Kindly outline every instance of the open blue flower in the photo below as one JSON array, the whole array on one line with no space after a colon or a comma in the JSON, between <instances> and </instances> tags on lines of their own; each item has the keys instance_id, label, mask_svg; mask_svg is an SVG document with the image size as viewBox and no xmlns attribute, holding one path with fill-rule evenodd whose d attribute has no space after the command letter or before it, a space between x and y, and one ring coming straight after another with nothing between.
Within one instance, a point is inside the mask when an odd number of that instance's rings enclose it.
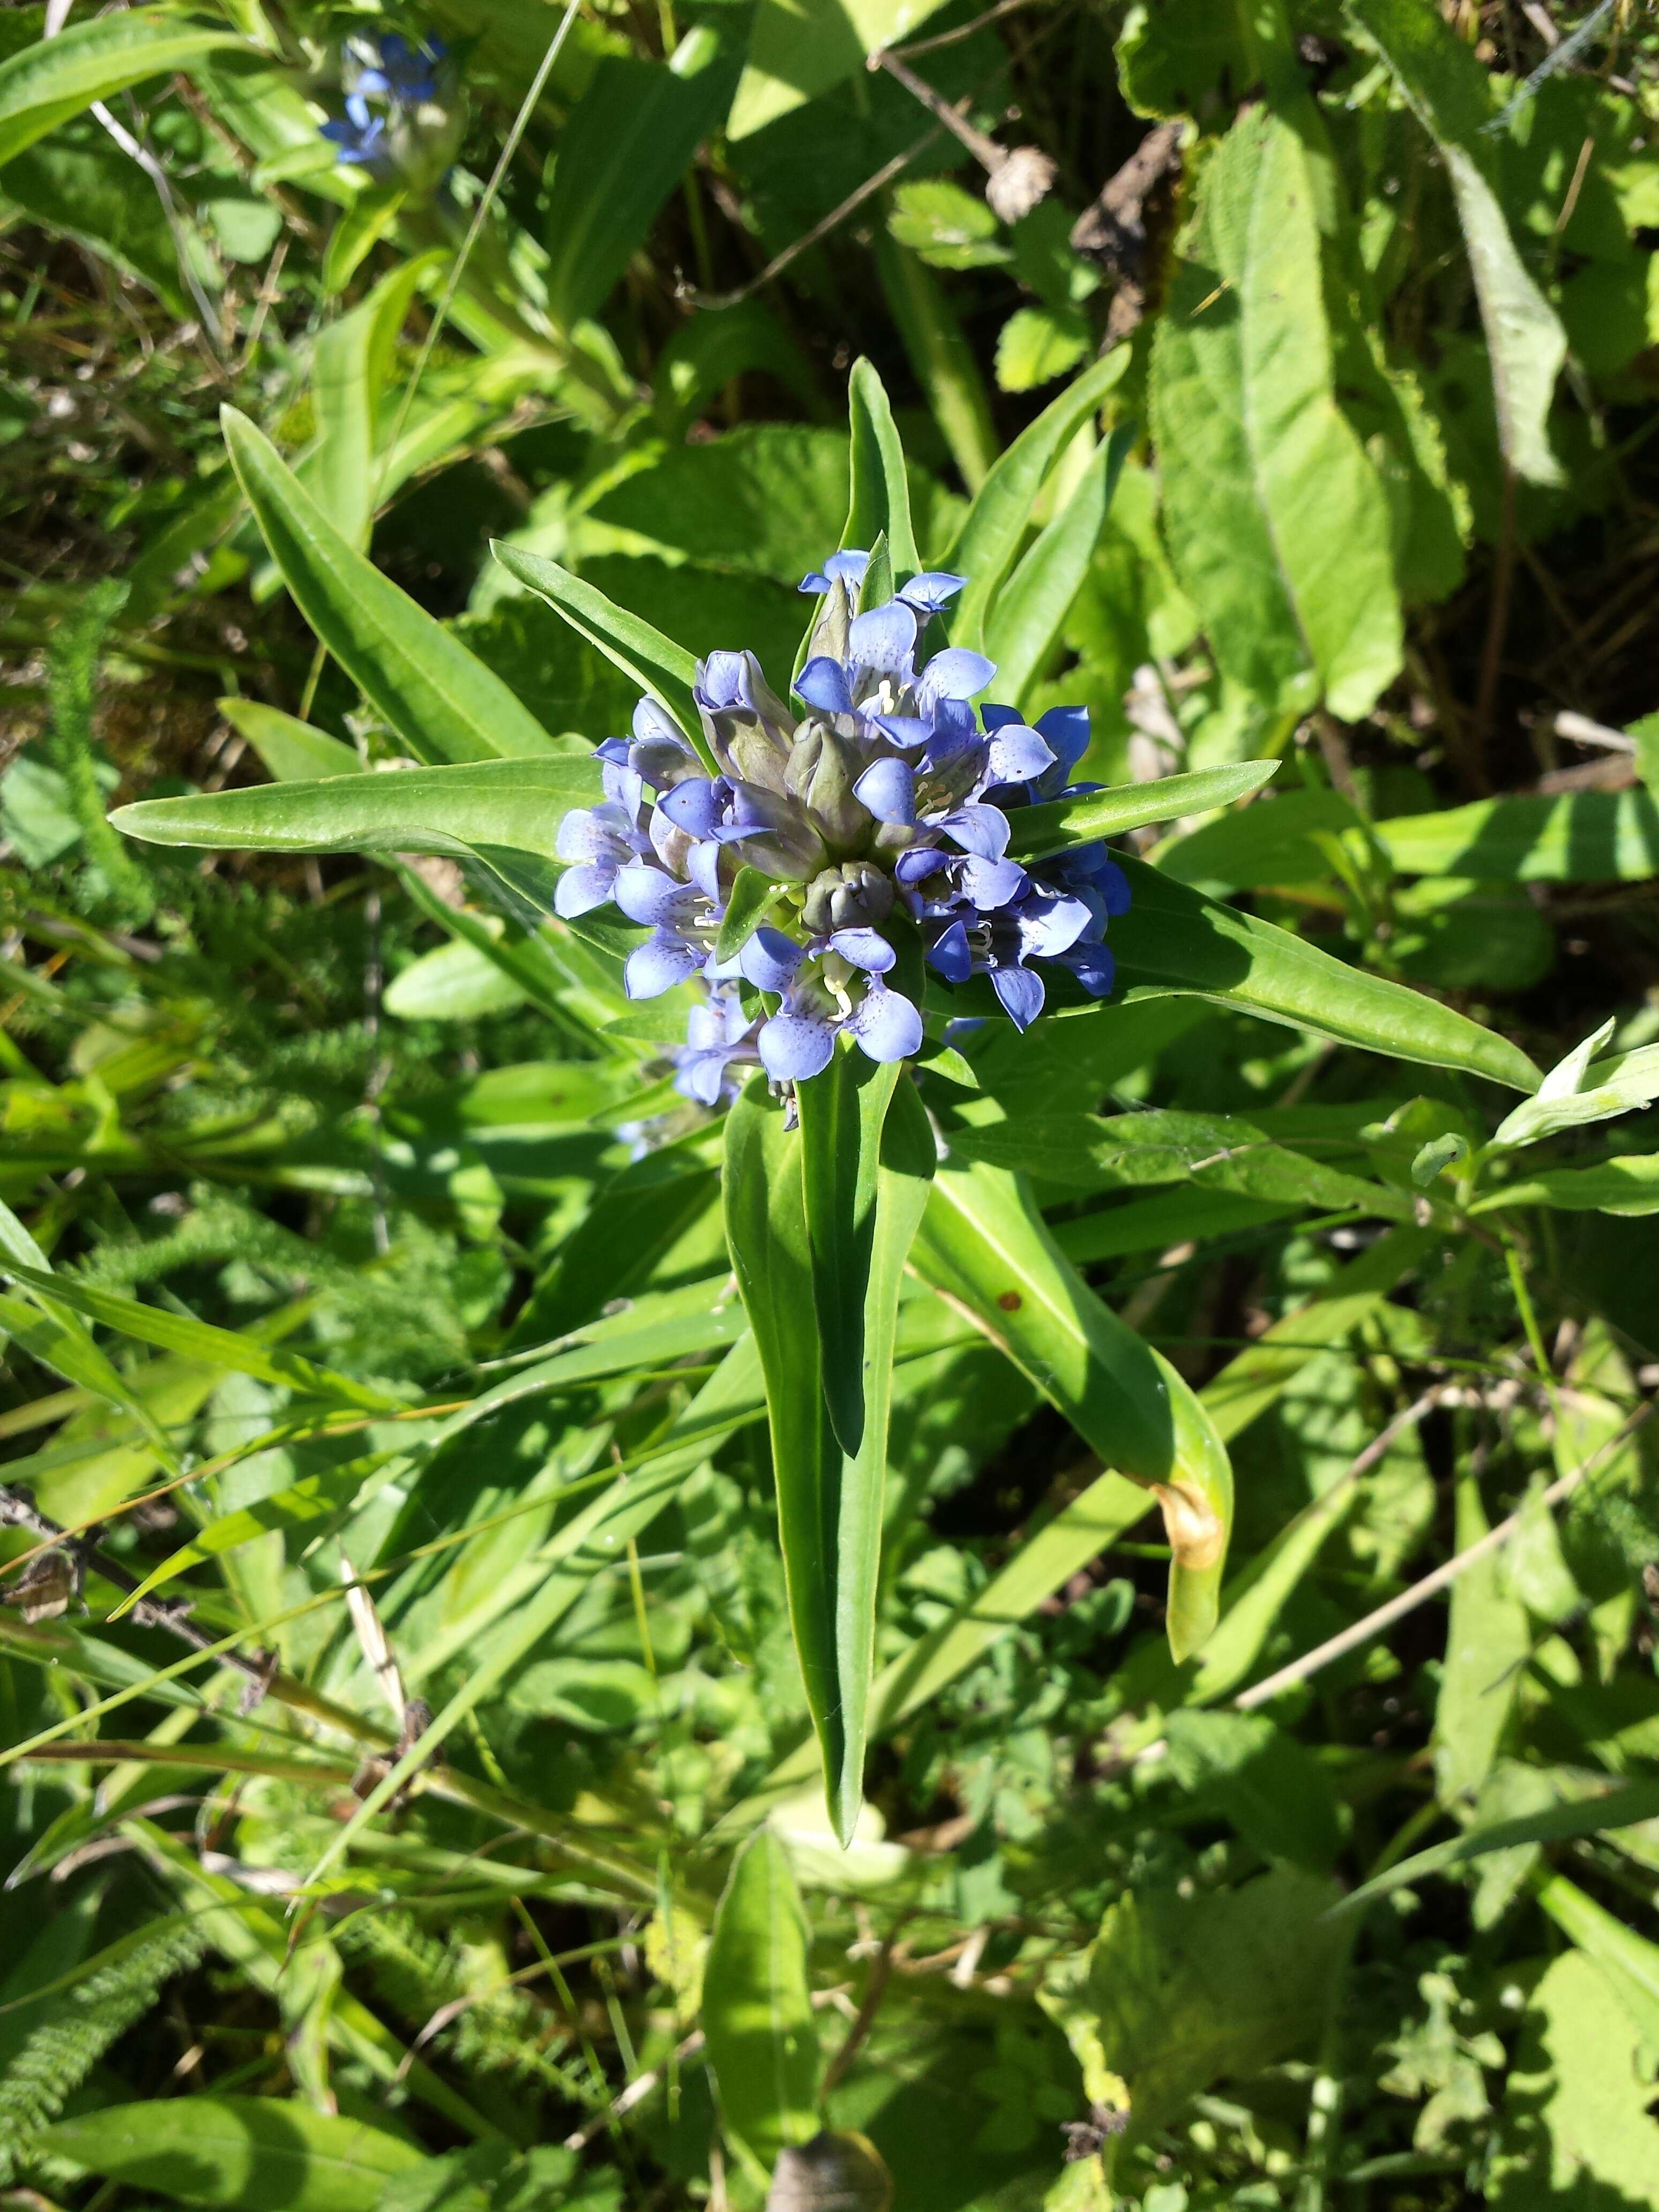
<instances>
[{"instance_id":1,"label":"open blue flower","mask_svg":"<svg viewBox=\"0 0 1659 2212\"><path fill-rule=\"evenodd\" d=\"M372 170L383 167L387 160L386 118L372 111L366 98L360 93L352 93L345 99L346 118L331 120L321 126L320 135L337 147L336 164L351 164Z\"/></svg>"}]
</instances>

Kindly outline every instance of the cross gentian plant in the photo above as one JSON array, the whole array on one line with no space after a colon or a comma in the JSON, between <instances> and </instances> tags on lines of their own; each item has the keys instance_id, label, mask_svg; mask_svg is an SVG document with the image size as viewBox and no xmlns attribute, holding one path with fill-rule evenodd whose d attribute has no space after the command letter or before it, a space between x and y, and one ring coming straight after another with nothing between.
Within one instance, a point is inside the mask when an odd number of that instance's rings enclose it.
<instances>
[{"instance_id":1,"label":"cross gentian plant","mask_svg":"<svg viewBox=\"0 0 1659 2212\"><path fill-rule=\"evenodd\" d=\"M604 802L565 817L557 851L571 866L556 888L557 911L568 920L610 902L652 933L628 957L624 986L638 1000L699 978L709 994L677 1057L680 1090L710 1106L720 1100L731 1066L758 1060L779 1085L809 1080L828 1066L843 1030L873 1061L900 1061L916 1054L924 1038L921 1008L891 981L906 928L917 932L928 964L951 985L983 973L1016 1026L1025 1030L1045 1004L1042 963L1062 964L1096 997L1112 986L1106 924L1129 902L1127 880L1101 843L1029 867L1008 858L1011 809L1092 789L1067 781L1089 743L1086 708L1055 708L1028 727L1012 708L970 703L994 678L995 665L979 653L947 646L917 663L924 635L966 580L939 572L915 575L884 602L854 611L871 556L848 550L801 582L824 602L789 706L770 685L751 652L717 651L698 664L695 699L718 773L714 775L654 700L641 700L631 736L603 742ZM715 946L739 868L750 867L774 886L767 916L722 960Z\"/></svg>"}]
</instances>

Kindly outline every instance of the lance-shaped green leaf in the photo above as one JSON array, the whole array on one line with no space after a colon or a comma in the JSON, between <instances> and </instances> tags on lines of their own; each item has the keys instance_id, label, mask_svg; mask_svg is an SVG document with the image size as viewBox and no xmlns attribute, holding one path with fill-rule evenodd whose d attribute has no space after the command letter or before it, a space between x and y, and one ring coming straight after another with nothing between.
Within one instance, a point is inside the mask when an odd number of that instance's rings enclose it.
<instances>
[{"instance_id":1,"label":"lance-shaped green leaf","mask_svg":"<svg viewBox=\"0 0 1659 2212\"><path fill-rule=\"evenodd\" d=\"M731 77L713 27L702 23L687 33L666 64L629 55L605 55L562 126L544 228L550 253L544 279L550 311L564 328L597 311L649 232L659 209L684 172L701 139L717 125L730 93Z\"/></svg>"},{"instance_id":2,"label":"lance-shaped green leaf","mask_svg":"<svg viewBox=\"0 0 1659 2212\"><path fill-rule=\"evenodd\" d=\"M1120 982L1130 992L1192 992L1261 1017L1402 1060L1464 1071L1526 1092L1536 1089L1540 1073L1518 1047L1431 998L1361 968L1351 966L1276 926L1240 913L1129 858L1119 856L1132 888L1132 908L1109 925Z\"/></svg>"},{"instance_id":3,"label":"lance-shaped green leaf","mask_svg":"<svg viewBox=\"0 0 1659 2212\"><path fill-rule=\"evenodd\" d=\"M1558 795L1520 794L1480 801L1434 814L1401 817L1376 823L1372 832L1395 868L1403 872L1486 880L1595 882L1640 881L1659 875L1659 805L1645 789L1616 793L1587 792Z\"/></svg>"},{"instance_id":4,"label":"lance-shaped green leaf","mask_svg":"<svg viewBox=\"0 0 1659 2212\"><path fill-rule=\"evenodd\" d=\"M863 67L867 55L910 33L942 3L942 0L860 0L852 7L833 0L761 0L750 33L747 63L732 106L726 131L732 140L742 139L838 84Z\"/></svg>"},{"instance_id":5,"label":"lance-shaped green leaf","mask_svg":"<svg viewBox=\"0 0 1659 2212\"><path fill-rule=\"evenodd\" d=\"M307 782L360 774L362 765L355 750L313 726L264 703L240 697L226 697L216 702L220 711L234 728L250 744L270 775L280 782Z\"/></svg>"},{"instance_id":6,"label":"lance-shaped green leaf","mask_svg":"<svg viewBox=\"0 0 1659 2212\"><path fill-rule=\"evenodd\" d=\"M916 573L920 566L911 516L908 484L902 447L885 389L872 362L860 356L849 378L850 500L842 545L868 550L884 534L896 583L902 584Z\"/></svg>"},{"instance_id":7,"label":"lance-shaped green leaf","mask_svg":"<svg viewBox=\"0 0 1659 2212\"><path fill-rule=\"evenodd\" d=\"M478 761L394 774L362 774L134 803L111 816L115 827L149 843L283 852L413 852L465 856L479 847L501 847L550 855L555 850L558 825L568 810L593 805L602 793L599 766L591 757L562 756L528 761Z\"/></svg>"},{"instance_id":8,"label":"lance-shaped green leaf","mask_svg":"<svg viewBox=\"0 0 1659 2212\"><path fill-rule=\"evenodd\" d=\"M1232 1511L1232 1475L1224 1446L1196 1397L1176 1371L1100 1300L1064 1257L1024 1182L1000 1170L953 1156L941 1164L912 1256L915 1270L959 1307L1022 1369L1112 1469L1153 1490L1163 1511L1172 1548L1168 1618L1170 1644L1178 1660L1197 1647L1213 1628Z\"/></svg>"},{"instance_id":9,"label":"lance-shaped green leaf","mask_svg":"<svg viewBox=\"0 0 1659 2212\"><path fill-rule=\"evenodd\" d=\"M1222 669L1274 711L1304 711L1323 697L1337 714L1354 720L1366 713L1401 666L1402 618L1395 580L1389 499L1377 470L1338 403L1330 329L1322 290L1316 181L1308 147L1290 122L1260 106L1245 110L1203 171L1199 216L1183 246L1153 346L1150 403L1170 550L1182 585L1199 605Z\"/></svg>"},{"instance_id":10,"label":"lance-shaped green leaf","mask_svg":"<svg viewBox=\"0 0 1659 2212\"><path fill-rule=\"evenodd\" d=\"M1510 465L1519 476L1544 485L1561 483L1561 470L1549 444L1547 425L1555 381L1566 354L1564 327L1521 262L1497 192L1497 155L1488 128L1494 119L1491 77L1468 45L1433 11L1409 0L1349 0L1348 14L1391 69L1410 107L1435 141L1449 178L1465 240L1491 363L1500 441Z\"/></svg>"},{"instance_id":11,"label":"lance-shaped green leaf","mask_svg":"<svg viewBox=\"0 0 1659 2212\"><path fill-rule=\"evenodd\" d=\"M234 49L251 52L243 38L220 26L193 21L169 9L157 7L136 9L73 26L55 38L27 45L0 66L0 165L9 161L51 131L89 106L148 78L187 69L208 55Z\"/></svg>"},{"instance_id":12,"label":"lance-shaped green leaf","mask_svg":"<svg viewBox=\"0 0 1659 2212\"><path fill-rule=\"evenodd\" d=\"M1478 1199L1468 1209L1473 1215L1533 1204L1568 1211L1596 1211L1632 1217L1659 1212L1659 1153L1613 1158L1589 1168L1547 1170L1492 1191Z\"/></svg>"},{"instance_id":13,"label":"lance-shaped green leaf","mask_svg":"<svg viewBox=\"0 0 1659 2212\"><path fill-rule=\"evenodd\" d=\"M384 496L375 459L377 415L380 392L392 364L393 345L416 290L442 257L429 253L401 263L378 283L361 303L323 329L314 343L312 379L319 439L296 473L339 532L360 550L367 544L377 500Z\"/></svg>"},{"instance_id":14,"label":"lance-shaped green leaf","mask_svg":"<svg viewBox=\"0 0 1659 2212\"><path fill-rule=\"evenodd\" d=\"M299 1355L260 1343L250 1334L233 1332L24 1264L8 1255L0 1258L0 1267L40 1297L144 1342L274 1384L362 1410L390 1411L402 1406L404 1400L319 1365Z\"/></svg>"},{"instance_id":15,"label":"lance-shaped green leaf","mask_svg":"<svg viewBox=\"0 0 1659 2212\"><path fill-rule=\"evenodd\" d=\"M740 867L732 887L716 939L715 958L722 963L734 957L760 926L785 889L759 870L745 865Z\"/></svg>"},{"instance_id":16,"label":"lance-shaped green leaf","mask_svg":"<svg viewBox=\"0 0 1659 2212\"><path fill-rule=\"evenodd\" d=\"M768 2172L785 2147L805 2142L816 2132L819 2057L811 2012L808 1928L797 1886L782 1844L769 1827L761 1826L737 1852L713 1923L703 1979L702 2025L726 2130Z\"/></svg>"},{"instance_id":17,"label":"lance-shaped green leaf","mask_svg":"<svg viewBox=\"0 0 1659 2212\"><path fill-rule=\"evenodd\" d=\"M663 705L712 769L692 694L696 678L697 657L556 562L504 543L491 542L494 556L515 578L554 608L568 623Z\"/></svg>"},{"instance_id":18,"label":"lance-shaped green leaf","mask_svg":"<svg viewBox=\"0 0 1659 2212\"><path fill-rule=\"evenodd\" d=\"M894 1335L902 1269L926 1200L935 1152L930 1126L913 1085L899 1084L881 1127L872 1227L856 1260L825 1252L826 1297L854 1295L847 1274L860 1273L862 1394L856 1453L843 1453L830 1417L822 1376L824 1358L803 1159L806 1130L787 1131L783 1110L757 1079L728 1116L725 1176L726 1229L735 1270L765 1376L782 1552L792 1627L822 1756L831 1818L845 1843L859 1814L873 1647ZM815 1200L821 1252L846 1211L833 1188ZM854 1185L868 1161L854 1161ZM815 1164L815 1184L828 1176Z\"/></svg>"},{"instance_id":19,"label":"lance-shaped green leaf","mask_svg":"<svg viewBox=\"0 0 1659 2212\"><path fill-rule=\"evenodd\" d=\"M1630 1052L1598 1058L1613 1036L1616 1024L1611 1017L1546 1073L1535 1093L1505 1117L1492 1138L1493 1147L1516 1147L1644 1107L1659 1097L1659 1047L1647 1046Z\"/></svg>"},{"instance_id":20,"label":"lance-shaped green leaf","mask_svg":"<svg viewBox=\"0 0 1659 2212\"><path fill-rule=\"evenodd\" d=\"M882 1129L900 1073L898 1063L873 1063L859 1052L838 1052L821 1074L795 1086L800 1127L804 1205L819 1340L820 1382L832 1430L845 1455L857 1457L866 1425L864 1311L876 1224L877 1186Z\"/></svg>"},{"instance_id":21,"label":"lance-shaped green leaf","mask_svg":"<svg viewBox=\"0 0 1659 2212\"><path fill-rule=\"evenodd\" d=\"M1430 1876L1457 1868L1491 1852L1552 1842L1571 1841L1659 1819L1659 1779L1650 1778L1627 1783L1511 1819L1478 1826L1394 1864L1348 1894L1334 1910L1333 1917L1353 1913L1394 1889L1408 1885L1414 1887Z\"/></svg>"},{"instance_id":22,"label":"lance-shaped green leaf","mask_svg":"<svg viewBox=\"0 0 1659 2212\"><path fill-rule=\"evenodd\" d=\"M1065 506L1036 538L998 597L986 624L986 651L997 665L997 696L1018 705L1042 672L1066 616L1088 571L1103 530L1115 483L1135 434L1133 425L1121 425L1098 447Z\"/></svg>"},{"instance_id":23,"label":"lance-shaped green leaf","mask_svg":"<svg viewBox=\"0 0 1659 2212\"><path fill-rule=\"evenodd\" d=\"M1089 368L1025 429L994 465L969 507L944 563L945 568L965 574L967 580L950 617L952 642L974 650L983 650L988 611L1018 554L1030 525L1032 507L1057 457L1122 377L1129 359L1129 348L1123 344Z\"/></svg>"},{"instance_id":24,"label":"lance-shaped green leaf","mask_svg":"<svg viewBox=\"0 0 1659 2212\"><path fill-rule=\"evenodd\" d=\"M1276 760L1253 760L1113 788L1081 797L1011 810L1010 856L1023 860L1036 860L1139 827L1203 812L1252 795L1275 775L1282 763Z\"/></svg>"},{"instance_id":25,"label":"lance-shaped green leaf","mask_svg":"<svg viewBox=\"0 0 1659 2212\"><path fill-rule=\"evenodd\" d=\"M507 686L360 553L334 526L261 432L239 411L227 407L221 416L232 463L284 582L316 635L412 751L424 760L461 762L548 754L552 742Z\"/></svg>"},{"instance_id":26,"label":"lance-shaped green leaf","mask_svg":"<svg viewBox=\"0 0 1659 2212\"><path fill-rule=\"evenodd\" d=\"M293 2100L209 2095L109 2106L60 2122L38 2140L47 2152L113 2181L193 2205L246 2208L245 2212L360 2212L391 2178L422 2165L425 2154L404 2136L356 2119L319 2112Z\"/></svg>"}]
</instances>

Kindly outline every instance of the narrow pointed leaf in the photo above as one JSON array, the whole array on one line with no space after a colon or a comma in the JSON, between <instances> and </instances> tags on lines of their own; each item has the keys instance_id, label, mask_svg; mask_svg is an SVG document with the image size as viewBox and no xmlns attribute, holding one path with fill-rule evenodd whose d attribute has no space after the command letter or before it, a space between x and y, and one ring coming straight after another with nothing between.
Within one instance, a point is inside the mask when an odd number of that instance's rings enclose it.
<instances>
[{"instance_id":1,"label":"narrow pointed leaf","mask_svg":"<svg viewBox=\"0 0 1659 2212\"><path fill-rule=\"evenodd\" d=\"M918 571L920 564L911 517L908 483L902 447L885 389L872 362L862 357L854 364L849 381L851 489L848 517L842 542L845 546L869 549L884 532L896 582L902 584Z\"/></svg>"},{"instance_id":2,"label":"narrow pointed leaf","mask_svg":"<svg viewBox=\"0 0 1659 2212\"><path fill-rule=\"evenodd\" d=\"M260 702L231 696L217 702L220 713L252 746L271 776L280 781L311 781L361 774L362 763L354 750L319 729Z\"/></svg>"},{"instance_id":3,"label":"narrow pointed leaf","mask_svg":"<svg viewBox=\"0 0 1659 2212\"><path fill-rule=\"evenodd\" d=\"M769 914L784 888L775 883L760 870L746 866L740 868L732 887L716 939L715 958L722 963L736 956Z\"/></svg>"},{"instance_id":4,"label":"narrow pointed leaf","mask_svg":"<svg viewBox=\"0 0 1659 2212\"><path fill-rule=\"evenodd\" d=\"M1091 562L1103 530L1115 483L1135 434L1133 425L1123 425L1100 444L1066 505L1035 541L999 596L986 624L987 652L997 664L996 696L1017 706L1041 676Z\"/></svg>"},{"instance_id":5,"label":"narrow pointed leaf","mask_svg":"<svg viewBox=\"0 0 1659 2212\"><path fill-rule=\"evenodd\" d=\"M1203 1407L1181 1376L1097 1297L1064 1257L1024 1184L1003 1170L952 1157L940 1165L912 1257L918 1273L960 1307L1022 1369L1111 1468L1156 1491L1172 1545L1168 1628L1171 1650L1179 1660L1202 1643L1214 1625L1232 1510L1231 1473L1224 1447Z\"/></svg>"},{"instance_id":6,"label":"narrow pointed leaf","mask_svg":"<svg viewBox=\"0 0 1659 2212\"><path fill-rule=\"evenodd\" d=\"M865 1430L864 1307L875 1224L877 1177L882 1127L899 1073L897 1063L874 1064L857 1052L842 1050L820 1075L797 1085L805 1216L818 1334L821 1384L832 1429L845 1454L857 1456Z\"/></svg>"},{"instance_id":7,"label":"narrow pointed leaf","mask_svg":"<svg viewBox=\"0 0 1659 2212\"><path fill-rule=\"evenodd\" d=\"M703 1978L702 2023L725 2127L762 2166L769 2169L783 2148L808 2140L817 2128L818 2048L811 2013L807 1921L783 1844L763 1826L738 1851L714 1917Z\"/></svg>"},{"instance_id":8,"label":"narrow pointed leaf","mask_svg":"<svg viewBox=\"0 0 1659 2212\"><path fill-rule=\"evenodd\" d=\"M955 645L983 651L988 611L1017 556L1028 530L1032 507L1055 459L1122 377L1129 359L1129 347L1122 344L1088 368L1026 428L994 464L971 504L943 565L969 580L952 611L951 627Z\"/></svg>"},{"instance_id":9,"label":"narrow pointed leaf","mask_svg":"<svg viewBox=\"0 0 1659 2212\"><path fill-rule=\"evenodd\" d=\"M491 546L496 560L520 581L549 604L574 629L663 705L699 751L707 754L692 692L696 679L697 657L555 562L498 541Z\"/></svg>"},{"instance_id":10,"label":"narrow pointed leaf","mask_svg":"<svg viewBox=\"0 0 1659 2212\"><path fill-rule=\"evenodd\" d=\"M362 555L331 521L260 430L234 409L226 408L222 419L233 465L284 582L319 639L413 752L426 762L464 762L548 754L552 741L507 685Z\"/></svg>"},{"instance_id":11,"label":"narrow pointed leaf","mask_svg":"<svg viewBox=\"0 0 1659 2212\"><path fill-rule=\"evenodd\" d=\"M139 9L74 25L51 40L27 44L0 66L0 165L9 161L47 133L92 105L147 79L187 68L207 56L233 49L251 52L241 37L220 26L192 21L168 8Z\"/></svg>"},{"instance_id":12,"label":"narrow pointed leaf","mask_svg":"<svg viewBox=\"0 0 1659 2212\"><path fill-rule=\"evenodd\" d=\"M861 1402L857 1452L843 1453L828 1410L803 1158L805 1131L786 1131L783 1109L757 1079L728 1117L725 1184L727 1233L735 1269L765 1376L783 1559L791 1622L823 1766L830 1814L844 1842L849 1839L860 1806L873 1647L893 1342L902 1269L926 1199L935 1152L929 1125L913 1085L897 1085L882 1131L872 1230L861 1262Z\"/></svg>"},{"instance_id":13,"label":"narrow pointed leaf","mask_svg":"<svg viewBox=\"0 0 1659 2212\"><path fill-rule=\"evenodd\" d=\"M391 774L340 775L319 782L295 782L139 802L118 810L110 818L119 830L146 842L280 852L414 852L465 856L478 846L515 847L528 852L554 853L558 823L568 810L595 803L601 793L599 765L590 757L573 756L534 760L477 762Z\"/></svg>"},{"instance_id":14,"label":"narrow pointed leaf","mask_svg":"<svg viewBox=\"0 0 1659 2212\"><path fill-rule=\"evenodd\" d=\"M1279 761L1261 759L1187 773L1011 811L1010 855L1032 860L1136 828L1226 806L1260 790L1279 769Z\"/></svg>"},{"instance_id":15,"label":"narrow pointed leaf","mask_svg":"<svg viewBox=\"0 0 1659 2212\"><path fill-rule=\"evenodd\" d=\"M1519 1048L1438 1001L1370 971L1345 963L1304 940L1164 877L1144 864L1125 857L1120 860L1132 885L1132 908L1111 923L1110 937L1121 985L1130 992L1188 991L1251 1013L1395 1058L1463 1071L1530 1094L1537 1086L1540 1073Z\"/></svg>"}]
</instances>

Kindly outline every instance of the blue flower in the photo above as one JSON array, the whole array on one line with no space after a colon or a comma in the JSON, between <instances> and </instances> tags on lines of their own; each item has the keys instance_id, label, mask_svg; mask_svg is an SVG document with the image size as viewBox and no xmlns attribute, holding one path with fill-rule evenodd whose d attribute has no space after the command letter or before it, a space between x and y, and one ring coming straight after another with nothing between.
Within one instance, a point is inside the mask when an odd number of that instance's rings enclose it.
<instances>
[{"instance_id":1,"label":"blue flower","mask_svg":"<svg viewBox=\"0 0 1659 2212\"><path fill-rule=\"evenodd\" d=\"M1068 780L1089 744L1086 709L1054 708L1030 727L1009 708L971 704L995 677L994 665L977 652L951 645L922 657L921 639L965 580L934 571L908 580L884 604L855 611L869 556L836 553L801 585L823 600L793 703L773 690L752 653L718 651L697 665L693 694L714 773L656 702L641 700L629 735L601 743L604 798L561 823L556 850L569 865L555 899L567 920L609 902L649 933L625 962L624 988L641 1000L696 981L705 994L673 1058L681 1093L711 1106L730 1093L732 1067L758 1062L779 1085L808 1081L828 1065L842 1033L877 1061L911 1058L924 1038L921 1008L894 981L902 929L918 933L927 964L944 984L983 975L1017 1027L1027 1028L1046 1002L1042 963L1063 965L1095 996L1112 985L1106 925L1128 904L1127 883L1101 843L1028 866L1008 858L1012 811L1081 789ZM768 920L725 962L714 951L738 869L759 869L778 888Z\"/></svg>"},{"instance_id":2,"label":"blue flower","mask_svg":"<svg viewBox=\"0 0 1659 2212\"><path fill-rule=\"evenodd\" d=\"M346 120L332 120L321 126L320 135L337 146L337 164L354 164L371 170L385 166L387 159L386 143L386 119L372 111L366 98L355 92L345 99Z\"/></svg>"},{"instance_id":3,"label":"blue flower","mask_svg":"<svg viewBox=\"0 0 1659 2212\"><path fill-rule=\"evenodd\" d=\"M356 86L358 94L384 98L410 107L434 100L438 95L437 70L448 52L443 41L434 37L418 47L398 33L387 33L378 40L378 61L360 71Z\"/></svg>"}]
</instances>

